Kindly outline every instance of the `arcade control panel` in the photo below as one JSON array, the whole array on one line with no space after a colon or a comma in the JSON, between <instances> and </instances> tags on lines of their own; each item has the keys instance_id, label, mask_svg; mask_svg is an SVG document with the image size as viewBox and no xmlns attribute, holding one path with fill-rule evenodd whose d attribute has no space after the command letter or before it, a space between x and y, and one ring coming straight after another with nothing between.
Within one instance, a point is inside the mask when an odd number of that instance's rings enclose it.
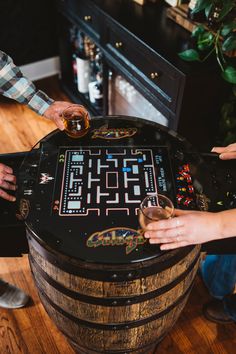
<instances>
[{"instance_id":1,"label":"arcade control panel","mask_svg":"<svg viewBox=\"0 0 236 354\"><path fill-rule=\"evenodd\" d=\"M218 154L212 153L203 153L202 156L206 164L208 170L209 178L204 185L205 193L211 198L209 206L211 211L220 211L222 210L236 208L236 160L223 160L219 159Z\"/></svg>"},{"instance_id":2,"label":"arcade control panel","mask_svg":"<svg viewBox=\"0 0 236 354\"><path fill-rule=\"evenodd\" d=\"M24 253L28 253L28 245L26 237L25 228L23 221L18 220L16 216L17 212L17 202L9 202L1 198L0 199L0 232L1 242L0 253L0 257L13 257L20 256ZM26 153L22 152L18 153L0 154L0 162L12 168L14 175L18 176L18 172ZM10 191L9 194L15 195L15 192Z\"/></svg>"},{"instance_id":3,"label":"arcade control panel","mask_svg":"<svg viewBox=\"0 0 236 354\"><path fill-rule=\"evenodd\" d=\"M230 209L236 208L236 160L220 160L217 153L203 153L202 156L206 165L205 175L204 192L207 196L209 208L208 210L216 212L225 210ZM218 241L214 241L210 242L204 244L202 250L212 254L223 254L225 253L230 254L236 252L236 237Z\"/></svg>"}]
</instances>

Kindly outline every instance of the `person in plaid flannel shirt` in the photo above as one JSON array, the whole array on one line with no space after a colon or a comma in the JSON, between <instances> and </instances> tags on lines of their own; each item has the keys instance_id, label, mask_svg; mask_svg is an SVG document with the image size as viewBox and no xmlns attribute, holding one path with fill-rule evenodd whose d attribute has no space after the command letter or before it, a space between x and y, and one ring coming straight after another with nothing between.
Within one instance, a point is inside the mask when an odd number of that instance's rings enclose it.
<instances>
[{"instance_id":1,"label":"person in plaid flannel shirt","mask_svg":"<svg viewBox=\"0 0 236 354\"><path fill-rule=\"evenodd\" d=\"M43 91L37 90L34 84L22 74L20 68L15 65L11 57L2 51L0 51L0 94L27 106L38 114L53 121L60 130L64 129L63 120L62 122L61 114L64 109L71 105L71 102L61 101L55 101L49 97ZM0 279L0 307L7 308L19 308L25 306L29 299L29 296L20 289ZM15 196L9 194L6 190L16 190L16 177L14 176L12 168L4 164L0 163L0 197L14 203L16 199Z\"/></svg>"}]
</instances>

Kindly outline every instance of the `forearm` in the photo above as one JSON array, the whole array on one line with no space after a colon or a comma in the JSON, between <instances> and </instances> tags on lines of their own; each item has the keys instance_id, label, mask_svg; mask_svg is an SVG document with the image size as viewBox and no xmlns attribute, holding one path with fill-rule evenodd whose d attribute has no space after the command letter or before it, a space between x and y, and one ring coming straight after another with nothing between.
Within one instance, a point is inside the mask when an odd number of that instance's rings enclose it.
<instances>
[{"instance_id":1,"label":"forearm","mask_svg":"<svg viewBox=\"0 0 236 354\"><path fill-rule=\"evenodd\" d=\"M220 232L218 236L219 239L227 238L236 236L236 209L230 209L232 210L228 210L217 213L220 219Z\"/></svg>"},{"instance_id":2,"label":"forearm","mask_svg":"<svg viewBox=\"0 0 236 354\"><path fill-rule=\"evenodd\" d=\"M27 105L38 114L43 115L48 108L54 101L50 98L43 92L36 89L35 85L23 75L19 68L14 64L11 58L4 53L0 51L0 94L15 100L20 103Z\"/></svg>"},{"instance_id":3,"label":"forearm","mask_svg":"<svg viewBox=\"0 0 236 354\"><path fill-rule=\"evenodd\" d=\"M26 104L33 110L37 113L41 115L43 115L45 111L49 108L54 101L50 98L43 92L39 90L35 92L35 93L33 96L29 97L30 99Z\"/></svg>"},{"instance_id":4,"label":"forearm","mask_svg":"<svg viewBox=\"0 0 236 354\"><path fill-rule=\"evenodd\" d=\"M189 211L177 209L175 211L175 217L170 219L161 220L151 223L147 226L147 230L143 235L148 238L150 243L154 243L161 244L161 249L164 250L186 246L192 244L201 244L209 241L222 239L236 236L236 209L218 212Z\"/></svg>"}]
</instances>

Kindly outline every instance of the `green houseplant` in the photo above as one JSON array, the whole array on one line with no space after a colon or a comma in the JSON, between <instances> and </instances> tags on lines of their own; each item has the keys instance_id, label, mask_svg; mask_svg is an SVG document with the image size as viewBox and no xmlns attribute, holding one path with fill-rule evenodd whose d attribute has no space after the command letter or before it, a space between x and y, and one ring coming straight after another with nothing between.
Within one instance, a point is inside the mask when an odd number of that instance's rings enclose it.
<instances>
[{"instance_id":1,"label":"green houseplant","mask_svg":"<svg viewBox=\"0 0 236 354\"><path fill-rule=\"evenodd\" d=\"M194 61L203 62L214 55L219 66L222 78L232 86L231 94L227 101L223 105L221 111L221 118L219 124L219 141L223 144L228 144L236 141L236 62L235 57L232 57L232 52L236 50L236 5L235 0L197 0L193 13L204 12L205 18L204 23L198 24L192 32L191 36L194 44L193 48L184 51L179 53L179 57L186 61Z\"/></svg>"}]
</instances>

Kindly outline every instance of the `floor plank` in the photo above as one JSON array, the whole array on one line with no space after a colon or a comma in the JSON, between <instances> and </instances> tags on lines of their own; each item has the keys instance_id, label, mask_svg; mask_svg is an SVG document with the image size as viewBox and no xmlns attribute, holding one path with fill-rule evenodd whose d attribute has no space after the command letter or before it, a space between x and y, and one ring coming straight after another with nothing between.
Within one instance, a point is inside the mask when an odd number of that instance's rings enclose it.
<instances>
[{"instance_id":1,"label":"floor plank","mask_svg":"<svg viewBox=\"0 0 236 354\"><path fill-rule=\"evenodd\" d=\"M32 278L27 255L26 255L21 258L1 258L0 261L1 276L4 280L16 285L29 294L30 294L31 298L29 305L21 309L12 310L0 309L0 353L19 354L17 353L32 354L40 354L45 353L50 354L65 353L71 354L75 352L71 349L63 335L59 332L45 311L40 301Z\"/></svg>"}]
</instances>

